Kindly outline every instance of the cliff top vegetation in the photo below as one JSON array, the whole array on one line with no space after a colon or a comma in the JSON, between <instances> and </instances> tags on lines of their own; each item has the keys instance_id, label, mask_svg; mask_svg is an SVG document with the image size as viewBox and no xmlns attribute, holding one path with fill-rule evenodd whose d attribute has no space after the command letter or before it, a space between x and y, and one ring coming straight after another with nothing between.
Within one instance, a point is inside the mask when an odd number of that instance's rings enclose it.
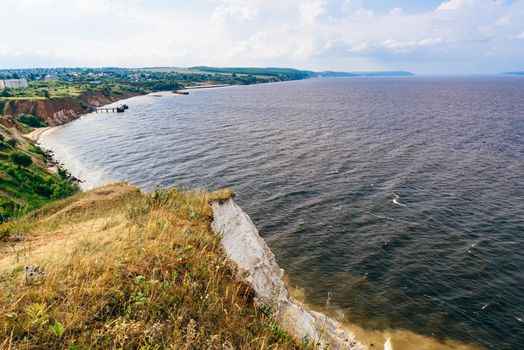
<instances>
[{"instance_id":1,"label":"cliff top vegetation","mask_svg":"<svg viewBox=\"0 0 524 350\"><path fill-rule=\"evenodd\" d=\"M212 212L208 204L212 196L203 192L162 191L151 194L142 194L134 187L124 184L114 184L54 202L11 223L10 233L0 247L0 325L0 347L57 348L81 349L86 348L185 349L298 349L307 347L283 332L267 310L254 306L254 291L236 278L237 272L222 251L219 238L211 231ZM220 199L229 197L232 193L224 191L213 196Z\"/></svg>"},{"instance_id":2,"label":"cliff top vegetation","mask_svg":"<svg viewBox=\"0 0 524 350\"><path fill-rule=\"evenodd\" d=\"M48 162L46 153L32 142L23 137L13 128L7 128L0 124L0 223L10 218L21 215L29 211L39 207L55 199L60 199L77 192L79 188L68 181L68 174L62 169L55 167L54 172L48 169ZM0 121L7 122L16 127L28 128L12 118L6 118ZM4 234L0 230L0 237Z\"/></svg>"}]
</instances>

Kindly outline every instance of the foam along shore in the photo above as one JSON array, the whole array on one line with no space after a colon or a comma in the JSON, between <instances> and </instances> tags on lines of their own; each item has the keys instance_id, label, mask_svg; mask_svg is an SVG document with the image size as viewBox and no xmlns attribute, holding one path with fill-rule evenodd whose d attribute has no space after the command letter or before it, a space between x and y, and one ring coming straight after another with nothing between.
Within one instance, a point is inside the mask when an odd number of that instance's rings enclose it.
<instances>
[{"instance_id":1,"label":"foam along shore","mask_svg":"<svg viewBox=\"0 0 524 350\"><path fill-rule=\"evenodd\" d=\"M65 167L69 170L74 177L80 180L80 187L84 190L89 190L110 183L115 182L115 179L108 177L101 169L88 167L84 164L71 153L65 145L60 145L55 143L52 138L47 138L46 135L59 131L61 127L81 118L81 117L92 114L93 112L78 114L73 118L59 125L37 128L23 136L36 143L43 148L52 151L57 161L63 163ZM144 96L151 96L156 94L152 93L147 95L140 95L128 97L124 99L111 102L105 105L100 106L101 109L133 98Z\"/></svg>"},{"instance_id":2,"label":"foam along shore","mask_svg":"<svg viewBox=\"0 0 524 350\"><path fill-rule=\"evenodd\" d=\"M93 113L92 111L85 110L81 110L77 111L72 109L65 111L59 110L52 116L59 115L63 115L67 114L68 118L56 119L56 118L52 121L56 122L50 126L46 127L38 128L24 135L27 138L35 142L39 142L43 134L51 130L53 130L62 125L65 125L85 115ZM141 94L129 94L122 98L118 98L114 97L111 99L106 98L104 101L104 99L94 100L95 99L88 100L95 106L98 108L106 108L116 103L120 103L124 101L136 97L145 96ZM151 93L150 95L155 95L155 93Z\"/></svg>"},{"instance_id":3,"label":"foam along shore","mask_svg":"<svg viewBox=\"0 0 524 350\"><path fill-rule=\"evenodd\" d=\"M180 90L193 90L204 89L215 88L230 87L235 85L229 84L211 84L207 85L199 85L187 86Z\"/></svg>"},{"instance_id":4,"label":"foam along shore","mask_svg":"<svg viewBox=\"0 0 524 350\"><path fill-rule=\"evenodd\" d=\"M35 142L39 142L40 139L45 132L46 134L46 132L56 128L57 127L40 127L42 128L37 128L34 130L24 135L27 138Z\"/></svg>"},{"instance_id":5,"label":"foam along shore","mask_svg":"<svg viewBox=\"0 0 524 350\"><path fill-rule=\"evenodd\" d=\"M214 219L212 227L216 234L220 235L223 247L229 259L235 263L246 275L245 280L251 284L261 305L269 305L273 307L279 322L286 331L299 339L309 339L322 348L356 350L370 349L369 347L357 341L354 334L343 329L338 322L321 313L306 309L292 298L283 279L284 272L278 265L273 254L259 235L258 231L249 217L232 199L211 202ZM384 348L390 350L392 349L388 340Z\"/></svg>"}]
</instances>

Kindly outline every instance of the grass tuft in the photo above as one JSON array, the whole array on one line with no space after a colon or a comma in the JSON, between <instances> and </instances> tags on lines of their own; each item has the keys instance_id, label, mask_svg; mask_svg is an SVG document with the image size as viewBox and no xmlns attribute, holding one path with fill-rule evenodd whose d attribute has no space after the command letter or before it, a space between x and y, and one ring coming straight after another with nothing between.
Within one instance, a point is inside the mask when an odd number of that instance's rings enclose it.
<instances>
[{"instance_id":1,"label":"grass tuft","mask_svg":"<svg viewBox=\"0 0 524 350\"><path fill-rule=\"evenodd\" d=\"M215 191L207 194L207 198L208 202L217 201L225 201L227 200L235 197L235 193L230 189L226 188L221 190Z\"/></svg>"}]
</instances>

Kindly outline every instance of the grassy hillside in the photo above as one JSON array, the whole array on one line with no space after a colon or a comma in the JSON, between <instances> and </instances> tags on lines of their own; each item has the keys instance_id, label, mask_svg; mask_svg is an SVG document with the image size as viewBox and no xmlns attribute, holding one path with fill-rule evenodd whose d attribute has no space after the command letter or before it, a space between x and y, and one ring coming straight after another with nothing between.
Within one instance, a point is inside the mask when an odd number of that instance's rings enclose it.
<instances>
[{"instance_id":1,"label":"grassy hillside","mask_svg":"<svg viewBox=\"0 0 524 350\"><path fill-rule=\"evenodd\" d=\"M404 71L380 71L358 72L342 72L330 71L316 72L305 70L300 70L289 68L277 68L273 67L265 68L243 68L231 67L223 68L203 66L190 67L190 69L205 72L227 74L260 76L275 77L284 80L297 80L315 77L381 77L404 76L413 76L413 73Z\"/></svg>"},{"instance_id":2,"label":"grassy hillside","mask_svg":"<svg viewBox=\"0 0 524 350\"><path fill-rule=\"evenodd\" d=\"M201 66L191 67L191 69L198 70L204 72L216 73L229 74L246 75L261 76L268 76L279 77L286 80L291 79L293 80L298 79L304 79L315 75L314 72L307 71L294 69L290 68L246 68L230 67L224 68Z\"/></svg>"},{"instance_id":3,"label":"grassy hillside","mask_svg":"<svg viewBox=\"0 0 524 350\"><path fill-rule=\"evenodd\" d=\"M0 348L85 349L90 348L157 349L294 349L306 347L292 340L272 319L267 309L254 306L253 291L235 277L236 273L221 249L219 238L211 231L212 212L208 204L210 198L231 196L228 192L213 194L185 192L174 190L145 195L130 185L114 184L52 203L12 223L12 234L4 238L6 242L0 248ZM45 275L29 276L24 270L25 265L38 265Z\"/></svg>"},{"instance_id":4,"label":"grassy hillside","mask_svg":"<svg viewBox=\"0 0 524 350\"><path fill-rule=\"evenodd\" d=\"M45 153L33 143L19 135L21 131L0 125L0 222L39 207L55 199L63 198L78 191L78 187L67 182L67 174L59 169L54 173L47 168ZM29 131L30 127L22 125L13 118L0 117L4 124L24 129L23 131ZM12 156L22 154L30 159L31 164L25 166L17 165Z\"/></svg>"}]
</instances>

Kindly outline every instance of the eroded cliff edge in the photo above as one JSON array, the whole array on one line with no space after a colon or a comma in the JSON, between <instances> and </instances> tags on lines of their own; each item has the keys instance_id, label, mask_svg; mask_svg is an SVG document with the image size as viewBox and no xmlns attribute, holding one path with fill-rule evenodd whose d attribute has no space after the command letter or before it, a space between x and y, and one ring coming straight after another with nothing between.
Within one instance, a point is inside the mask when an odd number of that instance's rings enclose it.
<instances>
[{"instance_id":1,"label":"eroded cliff edge","mask_svg":"<svg viewBox=\"0 0 524 350\"><path fill-rule=\"evenodd\" d=\"M306 309L290 296L286 285L282 277L284 272L278 265L273 254L260 236L257 229L247 214L231 199L215 201L211 203L214 219L212 227L216 234L221 235L223 247L227 255L241 270L246 281L251 284L256 293L259 303L265 305L271 305L274 309L278 320L286 331L300 339L308 339L330 349L362 350L369 348L357 341L355 335L341 327L338 322L321 313Z\"/></svg>"},{"instance_id":2,"label":"eroded cliff edge","mask_svg":"<svg viewBox=\"0 0 524 350\"><path fill-rule=\"evenodd\" d=\"M92 106L101 106L139 95L139 93L128 91L104 93L103 91L87 91L76 97L65 97L34 100L27 99L11 100L6 101L4 109L0 113L9 116L16 116L22 114L29 114L37 116L46 121L51 126L57 126L69 122L90 111Z\"/></svg>"}]
</instances>

